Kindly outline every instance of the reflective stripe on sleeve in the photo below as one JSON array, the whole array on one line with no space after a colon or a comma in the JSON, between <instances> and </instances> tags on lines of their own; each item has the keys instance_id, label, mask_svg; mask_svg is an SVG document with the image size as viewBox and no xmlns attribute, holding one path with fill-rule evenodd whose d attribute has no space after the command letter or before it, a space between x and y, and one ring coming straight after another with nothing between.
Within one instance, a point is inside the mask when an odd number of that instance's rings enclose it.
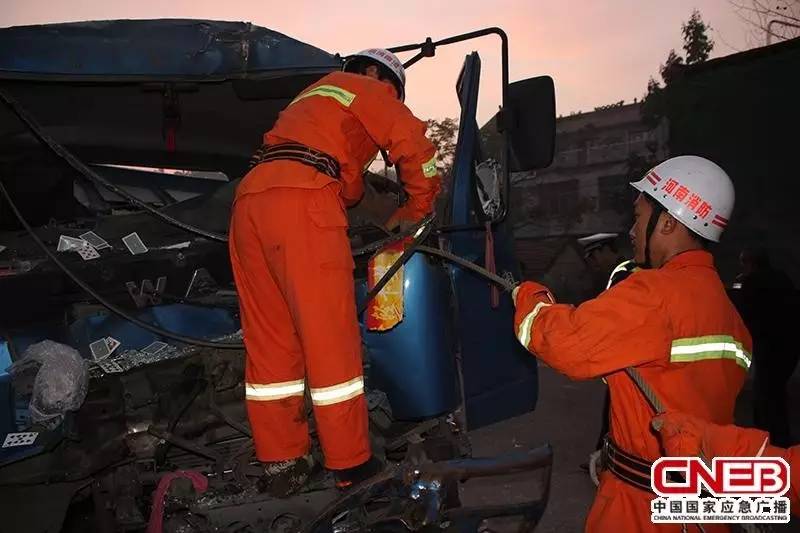
<instances>
[{"instance_id":1,"label":"reflective stripe on sleeve","mask_svg":"<svg viewBox=\"0 0 800 533\"><path fill-rule=\"evenodd\" d=\"M322 96L334 99L345 107L349 107L356 98L355 94L338 87L331 85L321 85L305 92L296 97L290 104L291 105L303 99L313 96Z\"/></svg>"},{"instance_id":2,"label":"reflective stripe on sleeve","mask_svg":"<svg viewBox=\"0 0 800 533\"><path fill-rule=\"evenodd\" d=\"M430 160L422 164L421 168L423 173L425 177L430 178L436 176L438 172L436 166L436 154Z\"/></svg>"},{"instance_id":3,"label":"reflective stripe on sleeve","mask_svg":"<svg viewBox=\"0 0 800 533\"><path fill-rule=\"evenodd\" d=\"M751 364L751 355L743 347L742 343L727 335L712 335L699 337L679 339L672 342L670 357L670 362L694 362L703 360L722 359L731 359L748 371Z\"/></svg>"},{"instance_id":4,"label":"reflective stripe on sleeve","mask_svg":"<svg viewBox=\"0 0 800 533\"><path fill-rule=\"evenodd\" d=\"M543 302L538 302L534 308L521 322L517 332L517 338L527 350L532 337L532 329L533 323L539 312L544 308L553 304Z\"/></svg>"}]
</instances>

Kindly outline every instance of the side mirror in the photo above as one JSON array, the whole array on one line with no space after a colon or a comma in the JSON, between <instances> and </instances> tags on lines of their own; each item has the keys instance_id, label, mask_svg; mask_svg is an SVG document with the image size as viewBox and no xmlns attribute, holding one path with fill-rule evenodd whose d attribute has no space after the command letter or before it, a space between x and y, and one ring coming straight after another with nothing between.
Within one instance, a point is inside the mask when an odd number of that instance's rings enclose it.
<instances>
[{"instance_id":1,"label":"side mirror","mask_svg":"<svg viewBox=\"0 0 800 533\"><path fill-rule=\"evenodd\" d=\"M511 83L508 88L506 107L503 114L504 127L508 129L511 154L510 171L516 172L547 168L552 162L554 154L556 113L555 112L555 92L553 80L548 76L541 76Z\"/></svg>"}]
</instances>

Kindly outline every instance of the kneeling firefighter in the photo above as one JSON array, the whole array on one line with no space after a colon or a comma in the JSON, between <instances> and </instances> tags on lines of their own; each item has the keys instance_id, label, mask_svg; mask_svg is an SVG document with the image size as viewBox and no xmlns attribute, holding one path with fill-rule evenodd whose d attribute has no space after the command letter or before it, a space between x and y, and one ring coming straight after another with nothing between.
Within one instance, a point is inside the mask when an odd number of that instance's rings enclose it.
<instances>
[{"instance_id":1,"label":"kneeling firefighter","mask_svg":"<svg viewBox=\"0 0 800 533\"><path fill-rule=\"evenodd\" d=\"M734 188L727 174L713 162L693 155L672 158L651 169L641 180L631 184L639 193L635 203L635 221L630 233L637 263L646 266L579 307L556 303L547 287L527 281L515 290L515 331L521 343L546 364L574 379L606 378L610 394L610 430L604 446L604 466L597 495L586 522L586 532L631 531L682 531L682 524L656 525L651 522L650 464L661 456L660 442L650 426L653 410L625 369L633 366L668 410L679 410L720 425L732 423L735 400L743 384L751 359L751 337L726 293L706 244L719 241L734 205ZM704 524L706 532L728 529L722 524Z\"/></svg>"},{"instance_id":2,"label":"kneeling firefighter","mask_svg":"<svg viewBox=\"0 0 800 533\"><path fill-rule=\"evenodd\" d=\"M264 135L264 143L236 192L230 229L229 251L240 304L246 354L246 402L258 459L266 465L265 490L278 497L290 494L305 485L312 468L304 398L307 384L326 467L335 472L338 486L345 487L375 474L381 465L371 456L362 365L360 332L356 314L353 269L345 208L358 202L364 192L363 171L383 148L397 165L408 199L385 223L387 229L419 221L432 211L440 186L434 147L425 135L426 127L404 104L405 71L397 56L383 49L370 49L349 57L341 71L329 74L300 93L279 116L273 128Z\"/></svg>"}]
</instances>

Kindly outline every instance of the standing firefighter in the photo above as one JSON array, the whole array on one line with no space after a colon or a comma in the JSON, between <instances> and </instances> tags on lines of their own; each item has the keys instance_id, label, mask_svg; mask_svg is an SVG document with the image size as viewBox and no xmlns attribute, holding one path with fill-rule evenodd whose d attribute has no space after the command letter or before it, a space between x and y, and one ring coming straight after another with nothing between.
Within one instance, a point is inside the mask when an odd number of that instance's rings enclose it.
<instances>
[{"instance_id":1,"label":"standing firefighter","mask_svg":"<svg viewBox=\"0 0 800 533\"><path fill-rule=\"evenodd\" d=\"M371 456L362 370L361 343L355 303L353 269L345 208L358 202L364 191L362 173L380 149L386 149L399 168L408 199L384 224L389 229L421 219L431 211L441 183L435 165L435 149L425 136L426 127L404 104L405 71L398 58L386 50L370 49L349 58L341 72L329 74L305 90L281 113L273 128L264 135L264 146L257 152L253 167L237 189L230 230L230 254L240 302L246 351L246 400L258 459L266 464L265 490L276 496L288 495L304 485L312 468L304 397L307 381L326 467L335 471L338 486L345 487L375 473L379 464Z\"/></svg>"},{"instance_id":2,"label":"standing firefighter","mask_svg":"<svg viewBox=\"0 0 800 533\"><path fill-rule=\"evenodd\" d=\"M718 241L726 225L734 204L734 187L725 172L711 161L696 156L681 156L661 163L632 185L639 193L635 203L635 222L630 232L637 263L648 266L578 307L556 304L547 287L527 281L515 290L515 332L523 345L547 364L574 379L606 378L611 396L610 432L603 450L605 470L585 527L588 532L657 530L651 519L650 464L661 455L659 441L649 426L653 411L624 369L634 366L668 409L677 409L718 424L732 423L735 400L750 366L751 336L728 298L705 243ZM658 525L658 531L679 531L682 525Z\"/></svg>"}]
</instances>

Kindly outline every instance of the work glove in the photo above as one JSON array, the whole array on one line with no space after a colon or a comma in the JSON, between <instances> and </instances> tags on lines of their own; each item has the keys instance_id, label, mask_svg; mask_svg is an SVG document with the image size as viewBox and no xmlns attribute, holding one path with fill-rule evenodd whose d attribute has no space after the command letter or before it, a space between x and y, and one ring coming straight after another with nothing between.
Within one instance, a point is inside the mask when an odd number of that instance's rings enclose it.
<instances>
[{"instance_id":1,"label":"work glove","mask_svg":"<svg viewBox=\"0 0 800 533\"><path fill-rule=\"evenodd\" d=\"M538 302L555 303L555 300L548 288L538 283L530 281L526 281L517 285L512 291L512 298L516 307L524 306L524 309L533 308Z\"/></svg>"}]
</instances>

